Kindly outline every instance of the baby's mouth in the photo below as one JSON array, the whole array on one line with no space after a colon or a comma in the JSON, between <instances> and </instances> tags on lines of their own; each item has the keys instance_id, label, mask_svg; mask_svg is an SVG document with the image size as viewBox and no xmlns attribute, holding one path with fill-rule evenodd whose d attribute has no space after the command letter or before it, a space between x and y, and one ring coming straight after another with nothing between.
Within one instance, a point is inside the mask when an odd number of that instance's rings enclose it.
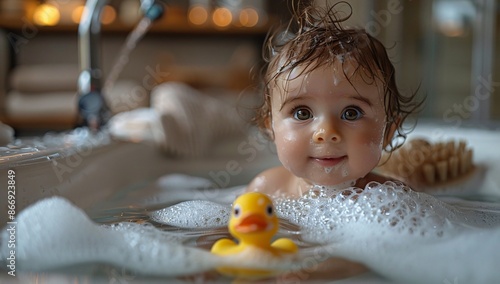
<instances>
[{"instance_id":1,"label":"baby's mouth","mask_svg":"<svg viewBox=\"0 0 500 284\"><path fill-rule=\"evenodd\" d=\"M320 165L324 167L333 167L344 161L346 158L347 160L347 156L341 156L337 157L311 157L312 160Z\"/></svg>"}]
</instances>

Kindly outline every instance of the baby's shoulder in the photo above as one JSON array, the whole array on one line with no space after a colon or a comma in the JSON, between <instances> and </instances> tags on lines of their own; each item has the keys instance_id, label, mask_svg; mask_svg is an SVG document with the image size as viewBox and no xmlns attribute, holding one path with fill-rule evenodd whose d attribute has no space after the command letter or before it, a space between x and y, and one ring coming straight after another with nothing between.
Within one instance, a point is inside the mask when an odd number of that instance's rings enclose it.
<instances>
[{"instance_id":1,"label":"baby's shoulder","mask_svg":"<svg viewBox=\"0 0 500 284\"><path fill-rule=\"evenodd\" d=\"M269 194L273 195L272 194L278 191L283 190L287 188L290 181L294 176L287 170L284 167L281 166L277 167L271 168L262 172L255 177L247 187L247 191L257 191Z\"/></svg>"},{"instance_id":2,"label":"baby's shoulder","mask_svg":"<svg viewBox=\"0 0 500 284\"><path fill-rule=\"evenodd\" d=\"M374 172L370 172L370 173L365 176L365 177L358 179L356 183L356 187L365 188L368 183L374 181L382 184L388 181L398 181L398 180L393 178L382 175L379 174Z\"/></svg>"}]
</instances>

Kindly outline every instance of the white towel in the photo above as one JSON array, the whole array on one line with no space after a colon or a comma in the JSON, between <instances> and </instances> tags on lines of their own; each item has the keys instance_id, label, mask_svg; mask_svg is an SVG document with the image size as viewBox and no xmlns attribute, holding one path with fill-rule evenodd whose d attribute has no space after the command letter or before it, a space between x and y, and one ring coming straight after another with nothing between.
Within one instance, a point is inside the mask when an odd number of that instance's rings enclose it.
<instances>
[{"instance_id":1,"label":"white towel","mask_svg":"<svg viewBox=\"0 0 500 284\"><path fill-rule=\"evenodd\" d=\"M52 92L66 92L71 91L76 92L77 88L77 82L80 71L78 65L70 64L43 64L39 65L21 65L14 68L10 76L10 80L11 88L20 92L25 93L34 94Z\"/></svg>"},{"instance_id":2,"label":"white towel","mask_svg":"<svg viewBox=\"0 0 500 284\"><path fill-rule=\"evenodd\" d=\"M216 142L234 135L244 133L245 123L237 112L235 107L223 101L205 94L184 84L171 82L161 84L151 91L151 109L140 109L115 115L110 121L109 126L111 133L117 138L135 141L152 141L165 153L181 156L196 157L206 155Z\"/></svg>"},{"instance_id":3,"label":"white towel","mask_svg":"<svg viewBox=\"0 0 500 284\"><path fill-rule=\"evenodd\" d=\"M165 135L161 126L159 114L154 109L148 108L139 108L132 110L119 113L113 116L108 123L107 126L112 136L117 139L120 140L136 142L145 142L160 145L164 143Z\"/></svg>"},{"instance_id":4,"label":"white towel","mask_svg":"<svg viewBox=\"0 0 500 284\"><path fill-rule=\"evenodd\" d=\"M235 133L241 133L245 125L237 112L235 107L202 93L195 89L181 83L163 83L154 89L151 94L151 105L160 115L161 122L165 136L165 142L161 147L165 151L187 156L200 156L205 154L209 151L211 146L217 141Z\"/></svg>"},{"instance_id":5,"label":"white towel","mask_svg":"<svg viewBox=\"0 0 500 284\"><path fill-rule=\"evenodd\" d=\"M10 91L6 99L6 113L9 118L16 119L20 118L23 119L32 119L52 117L53 118L66 118L70 117L75 118L77 114L77 96L76 92L46 92L35 95L27 93L23 93L18 91Z\"/></svg>"}]
</instances>

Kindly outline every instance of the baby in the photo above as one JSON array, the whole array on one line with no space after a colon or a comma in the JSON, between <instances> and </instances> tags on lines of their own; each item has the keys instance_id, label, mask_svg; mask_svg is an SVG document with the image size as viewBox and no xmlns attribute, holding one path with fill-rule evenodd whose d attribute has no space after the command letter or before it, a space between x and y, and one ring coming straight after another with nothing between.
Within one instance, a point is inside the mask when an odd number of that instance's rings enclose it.
<instances>
[{"instance_id":1,"label":"baby","mask_svg":"<svg viewBox=\"0 0 500 284\"><path fill-rule=\"evenodd\" d=\"M384 182L389 179L371 172L379 164L383 150L391 152L400 146L407 136L402 127L404 120L422 104L414 101L415 95L403 96L396 87L394 68L382 43L363 30L342 28L341 24L346 18L338 18L333 8L322 10L309 6L294 18L286 31L269 37L266 43L267 51L264 79L264 101L254 121L276 144L278 156L282 166L265 171L257 176L247 187L247 191L258 191L273 195L300 196L316 185L343 188L353 186L364 188L369 181ZM299 24L295 33L289 31L293 23Z\"/></svg>"}]
</instances>

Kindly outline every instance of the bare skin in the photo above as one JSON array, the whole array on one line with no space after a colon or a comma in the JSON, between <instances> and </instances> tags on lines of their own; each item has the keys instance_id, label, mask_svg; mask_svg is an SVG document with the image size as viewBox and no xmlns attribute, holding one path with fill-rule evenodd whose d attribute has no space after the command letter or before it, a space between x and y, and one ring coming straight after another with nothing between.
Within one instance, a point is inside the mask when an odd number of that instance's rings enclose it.
<instances>
[{"instance_id":1,"label":"bare skin","mask_svg":"<svg viewBox=\"0 0 500 284\"><path fill-rule=\"evenodd\" d=\"M368 82L360 73L354 73L356 62L338 62L331 65L325 65L308 72L298 68L279 78L271 96L271 115L267 124L277 148L278 157L282 166L262 172L247 186L247 191L260 191L272 196L278 195L292 197L299 197L315 185L334 187L345 187L354 186L362 188L370 181L384 182L388 179L371 172L380 162L383 149L389 142L396 128L395 122L388 127L383 99L382 83L375 80Z\"/></svg>"},{"instance_id":2,"label":"bare skin","mask_svg":"<svg viewBox=\"0 0 500 284\"><path fill-rule=\"evenodd\" d=\"M269 169L263 172L253 179L251 183L247 187L247 191L257 191L273 196L284 196L292 198L298 198L311 189L314 185L294 175L282 166ZM364 177L357 180L353 186L360 188L364 188L369 182L373 181L381 183L388 181L395 181L392 179L370 172Z\"/></svg>"}]
</instances>

